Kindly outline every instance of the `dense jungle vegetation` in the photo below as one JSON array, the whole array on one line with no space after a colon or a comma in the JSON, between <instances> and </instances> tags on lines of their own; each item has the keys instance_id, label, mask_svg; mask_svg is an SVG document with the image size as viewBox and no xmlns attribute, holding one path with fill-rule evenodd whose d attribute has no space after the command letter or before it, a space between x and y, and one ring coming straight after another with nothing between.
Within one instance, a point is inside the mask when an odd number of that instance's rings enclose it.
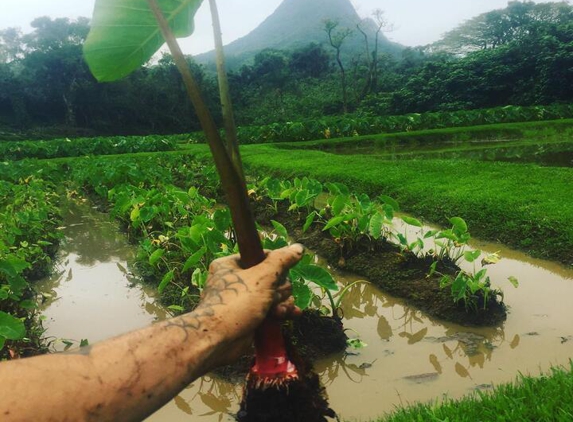
<instances>
[{"instance_id":1,"label":"dense jungle vegetation","mask_svg":"<svg viewBox=\"0 0 573 422\"><path fill-rule=\"evenodd\" d=\"M334 61L336 50L329 44L327 32L323 44L311 44L293 51L263 50L249 63L231 73L230 78L239 126L260 125L342 114L346 110L354 116L384 115L497 107L510 104L523 106L571 102L573 98L573 7L567 3L538 3L513 1L506 8L482 14L464 23L445 35L439 42L427 46L403 49L397 56L377 50L376 40L365 38L365 49L351 57L342 57L341 66ZM33 138L35 128L43 130L42 136L113 134L173 133L198 129L198 124L186 100L183 86L170 56L166 55L117 83L97 84L90 74L82 57L82 45L89 30L89 19L70 20L41 17L32 22L33 31L27 35L14 28L0 30L0 133L6 139L16 132ZM217 102L217 83L214 75L189 57L192 68L214 110ZM334 37L343 33L346 29L335 25L332 29Z\"/></svg>"}]
</instances>

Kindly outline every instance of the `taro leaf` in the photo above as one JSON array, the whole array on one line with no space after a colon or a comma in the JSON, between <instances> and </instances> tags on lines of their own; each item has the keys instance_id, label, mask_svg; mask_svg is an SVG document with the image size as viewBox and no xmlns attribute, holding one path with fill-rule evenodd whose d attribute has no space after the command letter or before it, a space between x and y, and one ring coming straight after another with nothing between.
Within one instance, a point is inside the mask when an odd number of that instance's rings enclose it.
<instances>
[{"instance_id":1,"label":"taro leaf","mask_svg":"<svg viewBox=\"0 0 573 422\"><path fill-rule=\"evenodd\" d=\"M6 339L15 340L21 339L25 337L26 331L24 323L20 319L16 318L9 314L4 312L0 311L0 336Z\"/></svg>"},{"instance_id":2,"label":"taro leaf","mask_svg":"<svg viewBox=\"0 0 573 422\"><path fill-rule=\"evenodd\" d=\"M463 254L466 261L470 263L474 262L481 254L481 250L476 250L472 251L467 251Z\"/></svg>"},{"instance_id":3,"label":"taro leaf","mask_svg":"<svg viewBox=\"0 0 573 422\"><path fill-rule=\"evenodd\" d=\"M317 214L314 210L313 212L308 215L306 219L305 223L302 230L303 230L303 233L307 231L314 221L315 218Z\"/></svg>"},{"instance_id":4,"label":"taro leaf","mask_svg":"<svg viewBox=\"0 0 573 422\"><path fill-rule=\"evenodd\" d=\"M208 249L204 246L190 256L186 261L182 270L182 272L186 272L187 271L198 263L204 255Z\"/></svg>"},{"instance_id":5,"label":"taro leaf","mask_svg":"<svg viewBox=\"0 0 573 422\"><path fill-rule=\"evenodd\" d=\"M87 63L92 73L99 82L109 82L125 77L148 61L165 42L157 23L155 17L146 0L96 0L90 31L84 46L84 55ZM157 0L159 5L175 36L179 38L191 35L194 29L193 18L203 0Z\"/></svg>"},{"instance_id":6,"label":"taro leaf","mask_svg":"<svg viewBox=\"0 0 573 422\"><path fill-rule=\"evenodd\" d=\"M223 209L219 209L214 212L213 216L213 220L217 229L221 231L225 231L229 229L231 225L231 216L229 208L225 208Z\"/></svg>"},{"instance_id":7,"label":"taro leaf","mask_svg":"<svg viewBox=\"0 0 573 422\"><path fill-rule=\"evenodd\" d=\"M194 279L192 276L192 283L202 290L204 288L207 281L209 275L208 271L200 271L198 275L196 277L198 278ZM198 270L194 271L197 272L197 271Z\"/></svg>"},{"instance_id":8,"label":"taro leaf","mask_svg":"<svg viewBox=\"0 0 573 422\"><path fill-rule=\"evenodd\" d=\"M449 220L452 225L453 225L454 229L461 233L463 233L467 232L468 228L467 224L462 218L458 217L453 217Z\"/></svg>"},{"instance_id":9,"label":"taro leaf","mask_svg":"<svg viewBox=\"0 0 573 422\"><path fill-rule=\"evenodd\" d=\"M378 212L374 214L370 220L369 230L369 234L376 239L380 237L383 225L384 220L384 216L379 212Z\"/></svg>"},{"instance_id":10,"label":"taro leaf","mask_svg":"<svg viewBox=\"0 0 573 422\"><path fill-rule=\"evenodd\" d=\"M345 220L345 217L343 216L337 216L339 217L335 217L329 220L326 225L323 229L323 231L325 231L341 223Z\"/></svg>"},{"instance_id":11,"label":"taro leaf","mask_svg":"<svg viewBox=\"0 0 573 422\"><path fill-rule=\"evenodd\" d=\"M149 260L149 264L153 266L154 265L158 262L160 258L164 255L165 251L164 249L157 249L150 255Z\"/></svg>"},{"instance_id":12,"label":"taro leaf","mask_svg":"<svg viewBox=\"0 0 573 422\"><path fill-rule=\"evenodd\" d=\"M277 236L274 240L270 238L267 237L263 239L263 248L266 249L273 250L280 249L280 248L288 246L287 242L284 238L278 237Z\"/></svg>"},{"instance_id":13,"label":"taro leaf","mask_svg":"<svg viewBox=\"0 0 573 422\"><path fill-rule=\"evenodd\" d=\"M403 216L402 219L406 224L417 227L422 227L422 223L418 220L412 217Z\"/></svg>"},{"instance_id":14,"label":"taro leaf","mask_svg":"<svg viewBox=\"0 0 573 422\"><path fill-rule=\"evenodd\" d=\"M343 210L345 206L349 203L349 198L344 195L340 195L336 197L335 198L332 203L332 213L334 216L338 216Z\"/></svg>"},{"instance_id":15,"label":"taro leaf","mask_svg":"<svg viewBox=\"0 0 573 422\"><path fill-rule=\"evenodd\" d=\"M228 240L223 233L217 230L211 230L206 233L204 237L205 243L211 253L217 253L221 251L222 245L226 245L228 242Z\"/></svg>"},{"instance_id":16,"label":"taro leaf","mask_svg":"<svg viewBox=\"0 0 573 422\"><path fill-rule=\"evenodd\" d=\"M371 217L367 214L364 215L358 219L357 226L358 230L362 233L366 233L367 230L369 226Z\"/></svg>"},{"instance_id":17,"label":"taro leaf","mask_svg":"<svg viewBox=\"0 0 573 422\"><path fill-rule=\"evenodd\" d=\"M330 191L328 192L332 195L337 195L341 193L340 189L337 184L329 182L328 181L325 185L325 187Z\"/></svg>"},{"instance_id":18,"label":"taro leaf","mask_svg":"<svg viewBox=\"0 0 573 422\"><path fill-rule=\"evenodd\" d=\"M27 300L22 300L19 304L19 306L23 309L29 310L36 309L38 308L38 304L34 300L26 299Z\"/></svg>"},{"instance_id":19,"label":"taro leaf","mask_svg":"<svg viewBox=\"0 0 573 422\"><path fill-rule=\"evenodd\" d=\"M158 287L158 292L161 293L163 292L166 287L172 280L174 276L174 271L172 270L165 274Z\"/></svg>"},{"instance_id":20,"label":"taro leaf","mask_svg":"<svg viewBox=\"0 0 573 422\"><path fill-rule=\"evenodd\" d=\"M30 267L30 264L23 260L16 257L12 255L8 255L8 256L0 261L0 273L3 273L10 277L14 277L25 269Z\"/></svg>"},{"instance_id":21,"label":"taro leaf","mask_svg":"<svg viewBox=\"0 0 573 422\"><path fill-rule=\"evenodd\" d=\"M325 289L336 291L338 287L332 276L328 271L321 267L313 264L303 265L299 264L291 270L296 276L301 277L307 281L313 282L321 287Z\"/></svg>"},{"instance_id":22,"label":"taro leaf","mask_svg":"<svg viewBox=\"0 0 573 422\"><path fill-rule=\"evenodd\" d=\"M309 287L309 286L298 280L294 277L291 277L292 283L292 288L293 296L295 299L295 303L302 311L310 306L313 296L312 292Z\"/></svg>"},{"instance_id":23,"label":"taro leaf","mask_svg":"<svg viewBox=\"0 0 573 422\"><path fill-rule=\"evenodd\" d=\"M146 223L147 223L153 219L157 213L157 207L153 206L143 206L139 211L139 215L142 221Z\"/></svg>"},{"instance_id":24,"label":"taro leaf","mask_svg":"<svg viewBox=\"0 0 573 422\"><path fill-rule=\"evenodd\" d=\"M393 209L395 211L400 211L399 203L392 198L388 196L384 195L380 195L379 198L384 204L390 205Z\"/></svg>"},{"instance_id":25,"label":"taro leaf","mask_svg":"<svg viewBox=\"0 0 573 422\"><path fill-rule=\"evenodd\" d=\"M308 190L304 189L300 191L295 195L295 202L298 207L302 207L306 205L310 198L310 194Z\"/></svg>"},{"instance_id":26,"label":"taro leaf","mask_svg":"<svg viewBox=\"0 0 573 422\"><path fill-rule=\"evenodd\" d=\"M431 238L429 237L434 237L440 231L436 230L430 230L424 234L424 239Z\"/></svg>"},{"instance_id":27,"label":"taro leaf","mask_svg":"<svg viewBox=\"0 0 573 422\"><path fill-rule=\"evenodd\" d=\"M130 214L130 220L134 223L138 222L140 219L140 210L138 206L134 207Z\"/></svg>"},{"instance_id":28,"label":"taro leaf","mask_svg":"<svg viewBox=\"0 0 573 422\"><path fill-rule=\"evenodd\" d=\"M6 340L7 339L2 336L0 336L0 352L3 348Z\"/></svg>"},{"instance_id":29,"label":"taro leaf","mask_svg":"<svg viewBox=\"0 0 573 422\"><path fill-rule=\"evenodd\" d=\"M271 222L277 234L281 237L286 238L288 237L288 233L286 228L280 223L274 220L271 220Z\"/></svg>"},{"instance_id":30,"label":"taro leaf","mask_svg":"<svg viewBox=\"0 0 573 422\"><path fill-rule=\"evenodd\" d=\"M392 220L394 217L394 211L395 211L393 207L387 204L384 204L383 207L384 213L386 217L388 220Z\"/></svg>"}]
</instances>

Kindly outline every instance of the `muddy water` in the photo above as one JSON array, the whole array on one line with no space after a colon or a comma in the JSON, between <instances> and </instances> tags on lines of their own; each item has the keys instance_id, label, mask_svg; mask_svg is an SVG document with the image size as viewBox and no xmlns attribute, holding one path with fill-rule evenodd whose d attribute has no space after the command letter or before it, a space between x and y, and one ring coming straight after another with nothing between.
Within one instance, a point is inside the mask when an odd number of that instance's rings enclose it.
<instances>
[{"instance_id":1,"label":"muddy water","mask_svg":"<svg viewBox=\"0 0 573 422\"><path fill-rule=\"evenodd\" d=\"M469 328L428 318L420 312L366 284L360 284L351 289L344 303L345 326L350 329L350 336L358 336L369 346L319 362L316 367L327 387L332 405L344 420L366 420L391 410L398 405L439 398L443 396L458 397L477 389L489 389L494 384L513 380L519 372L536 374L551 365L566 364L573 355L573 307L569 305L573 292L573 272L556 264L532 259L494 244L475 242L474 247L491 252L500 250L504 260L489 269L489 274L505 291L505 298L510 307L507 321L502 326L491 328ZM104 216L84 209L73 211L66 224L66 243L64 247L69 256L61 265L61 274L46 284L48 291L56 294L57 298L44 312L48 318L50 334L56 337L102 339L138 327L165 316L153 302L153 298L138 287L132 288L125 269L133 251ZM231 421L241 395L241 387L210 377L205 377L193 383L171 402L147 420L152 422L201 420L208 421ZM343 284L359 279L351 275L335 273ZM516 290L506 280L509 275L517 276L521 286ZM78 323L78 319L91 312L91 316ZM116 288L107 285L114 278ZM125 301L115 306L119 296Z\"/></svg>"},{"instance_id":2,"label":"muddy water","mask_svg":"<svg viewBox=\"0 0 573 422\"><path fill-rule=\"evenodd\" d=\"M533 143L529 141L522 142L518 141L470 141L462 143L446 142L438 142L427 145L420 143L409 143L390 142L381 145L371 146L357 146L343 145L333 148L331 152L344 155L366 154L386 160L433 159L465 159L485 161L500 161L522 163L536 163L544 166L573 167L573 142L559 142L553 141Z\"/></svg>"},{"instance_id":3,"label":"muddy water","mask_svg":"<svg viewBox=\"0 0 573 422\"><path fill-rule=\"evenodd\" d=\"M45 299L41 306L42 314L46 319L44 324L56 350L61 350L65 345L61 339L77 342L85 338L91 343L147 325L155 320L165 318L166 312L154 303L153 292L134 284L137 280L130 273L128 268L134 257L134 247L128 244L124 235L118 232L116 224L111 223L107 215L99 213L85 204L70 202L64 206L64 221L62 229L65 237L60 249L59 256L54 275L41 282L38 286Z\"/></svg>"}]
</instances>

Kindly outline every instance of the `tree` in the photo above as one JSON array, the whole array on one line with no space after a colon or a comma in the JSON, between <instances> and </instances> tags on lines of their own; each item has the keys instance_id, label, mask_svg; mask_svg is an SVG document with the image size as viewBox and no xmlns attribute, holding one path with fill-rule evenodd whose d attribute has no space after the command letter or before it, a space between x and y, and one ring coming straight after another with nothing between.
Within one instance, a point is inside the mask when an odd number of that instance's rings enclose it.
<instances>
[{"instance_id":1,"label":"tree","mask_svg":"<svg viewBox=\"0 0 573 422\"><path fill-rule=\"evenodd\" d=\"M556 25L567 23L573 20L573 8L566 2L541 3L537 4L531 1L510 1L505 9L496 10L481 14L462 24L453 30L445 34L442 40L434 44L434 48L458 54L466 54L472 51L496 48L515 41L520 41L537 32L539 28L549 24Z\"/></svg>"},{"instance_id":2,"label":"tree","mask_svg":"<svg viewBox=\"0 0 573 422\"><path fill-rule=\"evenodd\" d=\"M66 18L53 19L42 17L34 20L31 24L35 31L24 36L25 50L25 55L22 60L23 76L34 82L36 88L30 94L36 106L36 112L47 117L46 113L56 121L63 115L65 124L69 126L76 126L76 111L75 107L77 92L83 82L93 80L88 73L87 67L82 57L82 44L86 37L89 30L89 21L85 18L80 18L74 22Z\"/></svg>"},{"instance_id":3,"label":"tree","mask_svg":"<svg viewBox=\"0 0 573 422\"><path fill-rule=\"evenodd\" d=\"M341 59L341 48L346 38L352 34L352 30L349 28L339 28L339 22L328 19L324 21L324 30L327 34L330 45L336 50L336 61L340 69L343 106L343 112L348 113L348 103L347 86L345 69Z\"/></svg>"},{"instance_id":4,"label":"tree","mask_svg":"<svg viewBox=\"0 0 573 422\"><path fill-rule=\"evenodd\" d=\"M292 72L299 76L306 77L318 78L324 75L330 68L330 58L328 54L321 45L315 43L311 43L306 46L293 51L290 56L289 65Z\"/></svg>"},{"instance_id":5,"label":"tree","mask_svg":"<svg viewBox=\"0 0 573 422\"><path fill-rule=\"evenodd\" d=\"M363 35L365 42L367 66L368 67L366 81L361 96L363 98L370 93L376 90L378 78L379 50L379 38L381 32L392 30L392 27L386 19L384 13L381 9L376 9L372 12L373 20L365 19L355 25L359 32ZM363 27L367 24L373 22L375 23L374 39L374 46L371 52L370 49L367 30Z\"/></svg>"}]
</instances>

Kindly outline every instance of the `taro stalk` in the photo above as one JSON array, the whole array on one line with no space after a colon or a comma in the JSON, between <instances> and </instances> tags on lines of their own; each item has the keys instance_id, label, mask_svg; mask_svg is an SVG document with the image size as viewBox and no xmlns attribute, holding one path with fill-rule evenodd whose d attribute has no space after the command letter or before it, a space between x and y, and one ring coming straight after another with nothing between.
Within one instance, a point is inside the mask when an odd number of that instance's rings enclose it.
<instances>
[{"instance_id":1,"label":"taro stalk","mask_svg":"<svg viewBox=\"0 0 573 422\"><path fill-rule=\"evenodd\" d=\"M247 268L260 263L265 257L251 212L230 110L227 92L222 97L223 115L227 123L227 144L223 141L175 37L188 37L193 31L193 18L203 0L97 0L95 5L92 27L84 46L86 60L94 76L101 82L113 81L128 75L150 59L166 41L205 134L215 162L231 212L242 262ZM285 410L285 414L302 405L315 415L308 415L307 420L324 421L324 414L332 413L316 388L309 387L287 356L279 322L267 319L256 334L256 362L250 373L244 406L254 399L261 405L272 406L280 401L285 408L277 409L269 408L274 412ZM218 48L220 46L218 19L214 19L215 34ZM215 0L210 0L212 14L216 15ZM256 416L248 413L246 420L255 420ZM219 53L219 72L224 67ZM219 81L223 90L225 84L223 75ZM274 386L279 388L265 388Z\"/></svg>"}]
</instances>

